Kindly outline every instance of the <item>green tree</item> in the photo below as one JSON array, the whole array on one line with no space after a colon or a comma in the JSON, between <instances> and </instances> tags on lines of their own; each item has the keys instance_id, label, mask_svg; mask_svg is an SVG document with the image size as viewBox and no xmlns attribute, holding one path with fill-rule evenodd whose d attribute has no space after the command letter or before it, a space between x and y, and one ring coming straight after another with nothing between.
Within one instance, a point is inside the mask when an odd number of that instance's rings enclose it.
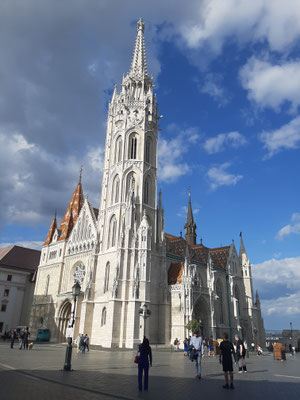
<instances>
[{"instance_id":1,"label":"green tree","mask_svg":"<svg viewBox=\"0 0 300 400\"><path fill-rule=\"evenodd\" d=\"M189 321L187 325L186 324L186 329L188 329L188 331L193 331L191 332L198 331L199 329L199 322L197 320L193 319L194 320Z\"/></svg>"}]
</instances>

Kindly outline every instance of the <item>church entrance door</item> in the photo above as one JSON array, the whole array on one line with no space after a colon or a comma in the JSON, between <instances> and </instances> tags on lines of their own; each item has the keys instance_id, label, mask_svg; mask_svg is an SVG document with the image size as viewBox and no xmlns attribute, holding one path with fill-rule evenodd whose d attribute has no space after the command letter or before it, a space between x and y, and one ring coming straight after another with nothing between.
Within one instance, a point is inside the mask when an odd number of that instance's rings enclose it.
<instances>
[{"instance_id":1,"label":"church entrance door","mask_svg":"<svg viewBox=\"0 0 300 400\"><path fill-rule=\"evenodd\" d=\"M199 297L201 298L198 298L194 306L193 313L193 319L197 320L199 323L199 327L200 333L203 338L209 338L211 334L209 313L209 309L206 302L203 297Z\"/></svg>"},{"instance_id":2,"label":"church entrance door","mask_svg":"<svg viewBox=\"0 0 300 400\"><path fill-rule=\"evenodd\" d=\"M60 309L59 316L58 335L58 341L61 342L65 342L66 340L66 329L68 328L70 319L71 317L71 304L68 300L62 304L62 305Z\"/></svg>"}]
</instances>

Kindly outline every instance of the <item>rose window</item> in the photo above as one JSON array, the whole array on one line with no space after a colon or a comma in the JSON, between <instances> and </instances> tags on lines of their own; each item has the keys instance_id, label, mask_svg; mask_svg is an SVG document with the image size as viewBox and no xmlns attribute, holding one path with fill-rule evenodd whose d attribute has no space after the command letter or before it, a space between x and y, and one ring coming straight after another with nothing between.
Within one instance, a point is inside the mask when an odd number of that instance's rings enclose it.
<instances>
[{"instance_id":1,"label":"rose window","mask_svg":"<svg viewBox=\"0 0 300 400\"><path fill-rule=\"evenodd\" d=\"M75 269L73 274L74 282L78 282L81 286L85 277L86 272L85 269L85 265L81 263L78 265L77 265Z\"/></svg>"}]
</instances>

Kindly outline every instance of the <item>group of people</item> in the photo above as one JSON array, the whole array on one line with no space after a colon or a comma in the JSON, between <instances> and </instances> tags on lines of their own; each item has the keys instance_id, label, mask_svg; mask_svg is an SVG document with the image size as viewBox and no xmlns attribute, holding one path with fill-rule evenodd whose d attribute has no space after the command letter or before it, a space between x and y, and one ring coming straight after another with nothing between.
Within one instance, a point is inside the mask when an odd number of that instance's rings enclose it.
<instances>
[{"instance_id":1,"label":"group of people","mask_svg":"<svg viewBox=\"0 0 300 400\"><path fill-rule=\"evenodd\" d=\"M223 340L220 344L219 349L219 361L223 368L225 383L223 386L224 389L234 389L233 378L233 358L238 365L239 373L246 373L247 369L245 360L246 352L246 348L244 342L240 339L238 335L235 335L235 345L230 341L226 331L223 335ZM204 348L208 345L208 349L212 344L212 339L207 343L198 333L198 331L195 331L192 337L187 338L184 342L184 347L185 355L188 355L190 360L195 363L196 371L196 378L201 380L201 360L204 354ZM143 375L144 377L144 390L148 390L148 383L149 369L152 365L152 353L148 338L144 338L143 343L139 345L137 354L138 360L138 385L140 392L143 388ZM174 340L174 348L179 345L179 341L175 344Z\"/></svg>"},{"instance_id":2,"label":"group of people","mask_svg":"<svg viewBox=\"0 0 300 400\"><path fill-rule=\"evenodd\" d=\"M5 336L8 336L10 340L10 348L13 349L14 347L15 342L17 341L19 345L19 349L26 349L26 350L30 349L29 340L30 333L28 327L19 330L16 328L7 335Z\"/></svg>"},{"instance_id":3,"label":"group of people","mask_svg":"<svg viewBox=\"0 0 300 400\"><path fill-rule=\"evenodd\" d=\"M83 334L79 333L77 338L75 341L75 342L77 345L77 353L81 352L84 353L85 353L86 350L89 351L89 337L87 334Z\"/></svg>"}]
</instances>

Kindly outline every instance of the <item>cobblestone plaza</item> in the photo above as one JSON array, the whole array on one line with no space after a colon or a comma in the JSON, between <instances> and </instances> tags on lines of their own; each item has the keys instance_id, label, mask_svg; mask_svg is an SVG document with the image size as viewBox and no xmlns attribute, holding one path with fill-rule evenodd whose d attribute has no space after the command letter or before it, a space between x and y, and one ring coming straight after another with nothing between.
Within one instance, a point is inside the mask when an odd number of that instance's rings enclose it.
<instances>
[{"instance_id":1,"label":"cobblestone plaza","mask_svg":"<svg viewBox=\"0 0 300 400\"><path fill-rule=\"evenodd\" d=\"M202 380L195 379L195 366L180 352L175 352L165 348L153 348L153 366L150 370L149 392L139 392L137 385L137 366L133 362L135 351L106 351L92 350L85 354L78 353L73 349L72 367L74 371L68 372L62 371L65 354L65 345L35 345L31 351L19 350L17 344L12 351L8 342L0 343L0 376L1 398L8 400L63 399L67 400L86 399L162 399L237 398L245 400L250 399L287 399L291 400L300 398L300 354L293 357L287 355L287 360L282 362L274 360L272 354L266 354L260 357L253 353L247 360L248 374L238 374L236 369L234 374L235 384L235 390L226 390L222 389L223 381L223 373L217 357L203 358L202 367Z\"/></svg>"}]
</instances>

